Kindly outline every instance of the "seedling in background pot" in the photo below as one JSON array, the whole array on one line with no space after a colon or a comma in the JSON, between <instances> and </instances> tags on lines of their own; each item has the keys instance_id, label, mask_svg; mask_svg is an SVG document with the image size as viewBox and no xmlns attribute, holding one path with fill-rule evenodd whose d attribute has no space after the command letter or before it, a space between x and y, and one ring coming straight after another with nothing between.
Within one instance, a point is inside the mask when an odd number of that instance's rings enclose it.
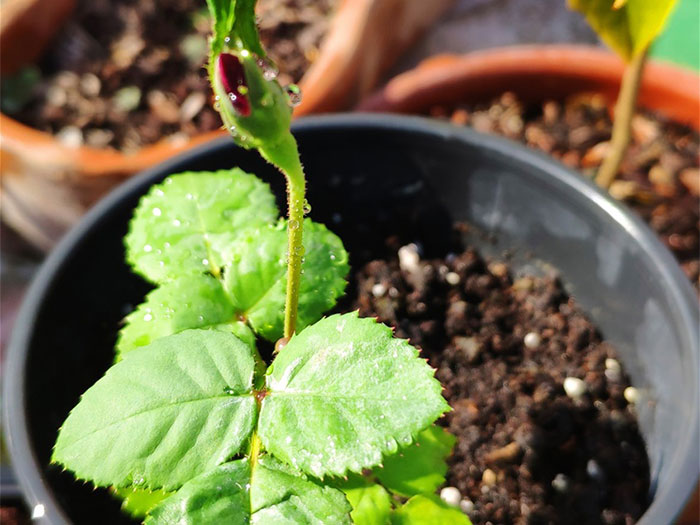
<instances>
[{"instance_id":1,"label":"seedling in background pot","mask_svg":"<svg viewBox=\"0 0 700 525\"><path fill-rule=\"evenodd\" d=\"M627 63L615 109L610 149L596 175L596 183L607 189L615 179L631 139L631 127L648 48L661 31L675 3L675 0L569 0L569 6L583 13L591 26L605 43L613 49Z\"/></svg>"},{"instance_id":2,"label":"seedling in background pot","mask_svg":"<svg viewBox=\"0 0 700 525\"><path fill-rule=\"evenodd\" d=\"M53 461L72 471L77 478L111 490L124 500L123 509L150 524L279 523L320 524L368 524L469 523L467 517L435 496L436 489L445 482L446 461L455 439L433 422L449 409L432 370L407 341L394 338L390 328L352 313L321 318L344 291L349 259L340 239L323 226L306 219L305 180L295 141L289 130L293 99L279 84L259 42L254 22L254 1L209 0L214 22L209 71L223 122L241 146L255 148L287 177L288 219L280 219L270 187L254 176L237 169L174 175L152 188L136 209L125 242L129 264L156 287L127 319L118 339L116 362L84 395L63 424L54 449ZM256 348L258 337L278 344L269 367Z\"/></svg>"}]
</instances>

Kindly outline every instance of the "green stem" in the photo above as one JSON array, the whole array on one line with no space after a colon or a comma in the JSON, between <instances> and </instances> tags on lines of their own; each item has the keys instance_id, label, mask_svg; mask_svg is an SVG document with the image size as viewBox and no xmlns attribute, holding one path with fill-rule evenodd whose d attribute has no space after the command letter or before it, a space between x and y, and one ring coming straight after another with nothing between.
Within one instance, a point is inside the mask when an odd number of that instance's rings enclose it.
<instances>
[{"instance_id":1,"label":"green stem","mask_svg":"<svg viewBox=\"0 0 700 525\"><path fill-rule=\"evenodd\" d=\"M251 437L249 451L249 459L251 474L254 473L257 462L261 451L262 445L261 441L256 431L254 431Z\"/></svg>"},{"instance_id":2,"label":"green stem","mask_svg":"<svg viewBox=\"0 0 700 525\"><path fill-rule=\"evenodd\" d=\"M287 184L288 212L288 241L287 284L285 306L284 337L288 339L294 334L296 327L302 260L304 254L303 239L303 225L306 183L302 165L299 156L296 142L292 135L288 134L284 139L271 147L267 146L260 147L260 151L264 158L279 168L286 178Z\"/></svg>"},{"instance_id":3,"label":"green stem","mask_svg":"<svg viewBox=\"0 0 700 525\"><path fill-rule=\"evenodd\" d=\"M646 50L637 54L626 66L614 112L614 119L609 151L599 169L595 181L602 187L608 189L614 180L631 139L631 128L642 74L646 57Z\"/></svg>"}]
</instances>

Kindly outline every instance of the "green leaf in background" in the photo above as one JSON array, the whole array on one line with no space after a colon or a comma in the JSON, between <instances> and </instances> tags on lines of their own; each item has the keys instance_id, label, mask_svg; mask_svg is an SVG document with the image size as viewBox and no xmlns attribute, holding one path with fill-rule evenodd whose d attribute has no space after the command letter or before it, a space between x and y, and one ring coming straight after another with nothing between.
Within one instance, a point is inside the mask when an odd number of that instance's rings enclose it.
<instances>
[{"instance_id":1,"label":"green leaf in background","mask_svg":"<svg viewBox=\"0 0 700 525\"><path fill-rule=\"evenodd\" d=\"M110 491L122 501L121 509L134 518L142 518L146 516L148 512L162 501L172 495L173 493L162 490L151 491L132 487L127 487L123 488L114 488Z\"/></svg>"},{"instance_id":2,"label":"green leaf in background","mask_svg":"<svg viewBox=\"0 0 700 525\"><path fill-rule=\"evenodd\" d=\"M164 284L149 293L145 301L133 312L126 317L126 324L119 334L117 345L118 358L135 349L149 344L163 337L189 329L202 328L214 328L232 333L253 349L255 345L255 337L249 327L236 319L234 307L219 280L209 275L201 274L178 279Z\"/></svg>"},{"instance_id":3,"label":"green leaf in background","mask_svg":"<svg viewBox=\"0 0 700 525\"><path fill-rule=\"evenodd\" d=\"M396 453L384 459L383 468L375 468L374 473L383 486L395 493L404 496L433 493L441 485L445 482L445 475L448 468L446 462L457 439L441 427L433 425L419 433L414 443L402 448Z\"/></svg>"},{"instance_id":4,"label":"green leaf in background","mask_svg":"<svg viewBox=\"0 0 700 525\"><path fill-rule=\"evenodd\" d=\"M221 252L226 249L241 228L276 222L278 215L275 199L268 186L255 176L237 169L212 172L191 172L170 176L161 184L153 186L147 195L141 199L130 225L130 230L125 239L128 261L136 271L152 282L159 283L187 275L209 273L217 277L224 262Z\"/></svg>"},{"instance_id":5,"label":"green leaf in background","mask_svg":"<svg viewBox=\"0 0 700 525\"><path fill-rule=\"evenodd\" d=\"M251 392L255 360L250 349L234 335L212 330L191 330L160 339L150 345L128 353L82 396L81 401L71 412L59 432L52 459L75 473L77 478L91 481L97 486L135 486L139 488L173 490L197 475L212 469L237 453L250 434L256 422L256 404Z\"/></svg>"},{"instance_id":6,"label":"green leaf in background","mask_svg":"<svg viewBox=\"0 0 700 525\"><path fill-rule=\"evenodd\" d=\"M272 342L283 336L284 309L287 272L286 264L287 236L286 221L280 221L277 226L260 227L238 237L231 245L231 264L224 269L224 286L229 294L235 310L242 315L256 332ZM303 243L305 250L304 272L301 277L298 312L297 331L320 319L323 313L334 306L337 298L342 295L346 285L345 278L349 270L347 254L340 239L324 226L307 219L304 223L304 234Z\"/></svg>"},{"instance_id":7,"label":"green leaf in background","mask_svg":"<svg viewBox=\"0 0 700 525\"><path fill-rule=\"evenodd\" d=\"M391 497L384 487L380 485L372 483L367 483L351 488L344 489L345 494L353 509L351 513L351 517L355 525L386 525L390 523L390 516L392 509L392 504Z\"/></svg>"},{"instance_id":8,"label":"green leaf in background","mask_svg":"<svg viewBox=\"0 0 700 525\"><path fill-rule=\"evenodd\" d=\"M601 39L624 59L628 61L634 56L646 50L662 29L674 5L676 0L629 0L625 2L609 0L568 0L571 8L581 12L592 27L597 32ZM614 3L617 8L613 8Z\"/></svg>"},{"instance_id":9,"label":"green leaf in background","mask_svg":"<svg viewBox=\"0 0 700 525\"><path fill-rule=\"evenodd\" d=\"M314 476L343 475L349 470L356 472L378 465L384 455L396 452L399 446L409 445L414 436L450 408L441 395L442 387L434 377L434 372L407 341L393 338L392 330L373 319L361 318L355 313L329 316L294 336L280 352L271 366L267 379L268 393L263 401L259 421L259 435L266 450L288 463Z\"/></svg>"},{"instance_id":10,"label":"green leaf in background","mask_svg":"<svg viewBox=\"0 0 700 525\"><path fill-rule=\"evenodd\" d=\"M211 38L210 45L212 56L216 55L229 46L249 50L262 58L266 55L261 45L255 22L255 5L257 0L206 0L213 20L213 34Z\"/></svg>"},{"instance_id":11,"label":"green leaf in background","mask_svg":"<svg viewBox=\"0 0 700 525\"><path fill-rule=\"evenodd\" d=\"M447 504L435 495L417 495L409 499L404 505L400 507L393 513L391 521L392 525L471 525L471 522L467 516L458 509Z\"/></svg>"},{"instance_id":12,"label":"green leaf in background","mask_svg":"<svg viewBox=\"0 0 700 525\"><path fill-rule=\"evenodd\" d=\"M268 525L317 524L342 525L351 523L349 518L350 506L342 492L329 487L324 487L295 473L288 467L268 456L258 458L253 475L248 460L238 460L220 466L187 482L175 495L165 500L151 511L146 521L148 525L167 525L176 523L182 525L221 524L253 524Z\"/></svg>"}]
</instances>

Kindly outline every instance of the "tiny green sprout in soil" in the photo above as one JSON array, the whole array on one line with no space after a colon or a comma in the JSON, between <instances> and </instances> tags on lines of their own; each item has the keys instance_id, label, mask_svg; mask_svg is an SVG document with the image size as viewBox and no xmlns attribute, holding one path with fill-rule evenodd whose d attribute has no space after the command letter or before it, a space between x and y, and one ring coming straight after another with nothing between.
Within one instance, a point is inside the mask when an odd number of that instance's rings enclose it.
<instances>
[{"instance_id":1,"label":"tiny green sprout in soil","mask_svg":"<svg viewBox=\"0 0 700 525\"><path fill-rule=\"evenodd\" d=\"M207 0L214 24L210 45L209 74L223 123L240 146L256 149L287 178L288 217L281 219L268 185L240 169L176 174L150 189L137 206L125 239L126 257L133 270L155 287L127 318L117 340L115 363L81 398L60 429L51 459L94 487L106 487L123 500L123 509L148 524L273 523L328 524L362 524L469 523L467 516L434 494L445 481L446 461L456 440L433 422L449 409L433 371L408 341L395 338L390 328L356 312L322 318L344 292L349 265L343 242L326 227L304 217L311 209L305 197L305 178L294 137L290 134L291 107L300 99L297 87L281 88L260 44L254 18L255 0ZM265 341L277 344L271 364L263 360L257 347Z\"/></svg>"}]
</instances>

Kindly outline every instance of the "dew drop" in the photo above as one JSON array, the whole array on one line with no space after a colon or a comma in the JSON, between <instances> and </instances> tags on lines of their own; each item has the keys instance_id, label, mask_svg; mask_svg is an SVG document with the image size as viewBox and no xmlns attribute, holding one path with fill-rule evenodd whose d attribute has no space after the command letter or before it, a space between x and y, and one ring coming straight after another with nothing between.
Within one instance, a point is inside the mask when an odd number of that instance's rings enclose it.
<instances>
[{"instance_id":1,"label":"dew drop","mask_svg":"<svg viewBox=\"0 0 700 525\"><path fill-rule=\"evenodd\" d=\"M235 393L236 393L234 389L228 386L225 386L223 390L225 394L231 395L235 395Z\"/></svg>"},{"instance_id":2,"label":"dew drop","mask_svg":"<svg viewBox=\"0 0 700 525\"><path fill-rule=\"evenodd\" d=\"M148 253L152 251L153 249L151 245L147 244L143 247L144 252Z\"/></svg>"},{"instance_id":3,"label":"dew drop","mask_svg":"<svg viewBox=\"0 0 700 525\"><path fill-rule=\"evenodd\" d=\"M153 318L153 316L149 313L148 313L144 315L143 320L147 322L152 320Z\"/></svg>"},{"instance_id":4,"label":"dew drop","mask_svg":"<svg viewBox=\"0 0 700 525\"><path fill-rule=\"evenodd\" d=\"M272 81L277 77L279 72L275 64L268 60L260 57L257 61L258 66L262 69L263 77L266 81Z\"/></svg>"},{"instance_id":5,"label":"dew drop","mask_svg":"<svg viewBox=\"0 0 700 525\"><path fill-rule=\"evenodd\" d=\"M336 255L331 253L330 256L330 260L334 261L335 259L336 261Z\"/></svg>"},{"instance_id":6,"label":"dew drop","mask_svg":"<svg viewBox=\"0 0 700 525\"><path fill-rule=\"evenodd\" d=\"M194 199L194 195L191 193L187 193L186 195L186 199L188 200L192 200Z\"/></svg>"},{"instance_id":7,"label":"dew drop","mask_svg":"<svg viewBox=\"0 0 700 525\"><path fill-rule=\"evenodd\" d=\"M311 211L311 206L308 201L308 200L305 199L303 207L303 211L305 215L308 215Z\"/></svg>"},{"instance_id":8,"label":"dew drop","mask_svg":"<svg viewBox=\"0 0 700 525\"><path fill-rule=\"evenodd\" d=\"M299 227L299 223L298 221L294 219L290 219L288 223L288 226L290 230L295 230Z\"/></svg>"},{"instance_id":9,"label":"dew drop","mask_svg":"<svg viewBox=\"0 0 700 525\"><path fill-rule=\"evenodd\" d=\"M173 226L178 227L181 225L181 221L177 219L174 219L172 222Z\"/></svg>"},{"instance_id":10,"label":"dew drop","mask_svg":"<svg viewBox=\"0 0 700 525\"><path fill-rule=\"evenodd\" d=\"M300 104L302 100L302 96L300 88L295 84L290 84L286 87L286 91L288 96L289 102L292 107L296 107Z\"/></svg>"},{"instance_id":11,"label":"dew drop","mask_svg":"<svg viewBox=\"0 0 700 525\"><path fill-rule=\"evenodd\" d=\"M203 259L201 260L203 261L201 261L203 265L208 266L209 264L209 260L205 258Z\"/></svg>"},{"instance_id":12,"label":"dew drop","mask_svg":"<svg viewBox=\"0 0 700 525\"><path fill-rule=\"evenodd\" d=\"M225 37L224 40L225 43L228 44L231 42L231 38L229 37Z\"/></svg>"}]
</instances>

